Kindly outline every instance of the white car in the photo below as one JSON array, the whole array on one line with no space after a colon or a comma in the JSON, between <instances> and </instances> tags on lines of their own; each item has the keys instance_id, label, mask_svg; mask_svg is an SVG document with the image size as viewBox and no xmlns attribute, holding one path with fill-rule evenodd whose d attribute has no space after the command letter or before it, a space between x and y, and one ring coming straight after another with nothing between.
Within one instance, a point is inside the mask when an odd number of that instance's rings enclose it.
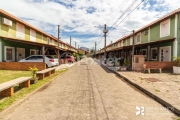
<instances>
[{"instance_id":1,"label":"white car","mask_svg":"<svg viewBox=\"0 0 180 120\"><path fill-rule=\"evenodd\" d=\"M43 56L41 55L33 55L31 56L30 56L24 59L22 59L19 61L17 62L43 62ZM45 59L46 67L52 67L58 65L59 65L58 59L53 58L52 56L47 56L46 54Z\"/></svg>"}]
</instances>

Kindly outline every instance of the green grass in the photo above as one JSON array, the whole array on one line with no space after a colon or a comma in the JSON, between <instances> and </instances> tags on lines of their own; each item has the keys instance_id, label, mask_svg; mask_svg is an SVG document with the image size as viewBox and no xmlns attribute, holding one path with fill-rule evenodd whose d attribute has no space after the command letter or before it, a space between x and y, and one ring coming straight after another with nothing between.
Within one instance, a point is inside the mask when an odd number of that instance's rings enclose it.
<instances>
[{"instance_id":1,"label":"green grass","mask_svg":"<svg viewBox=\"0 0 180 120\"><path fill-rule=\"evenodd\" d=\"M22 71L8 70L0 70L0 83L6 82L20 77L25 76L31 76L31 72L29 71Z\"/></svg>"},{"instance_id":2,"label":"green grass","mask_svg":"<svg viewBox=\"0 0 180 120\"><path fill-rule=\"evenodd\" d=\"M160 92L160 90L155 89L156 92Z\"/></svg>"},{"instance_id":3,"label":"green grass","mask_svg":"<svg viewBox=\"0 0 180 120\"><path fill-rule=\"evenodd\" d=\"M7 97L0 99L0 112L6 108L11 105L16 101L21 99L27 95L28 94L32 92L40 87L45 84L51 81L51 79L52 79L62 73L68 70L69 69L65 69L61 70L55 71L57 72L49 77L47 77L43 80L39 80L36 84L31 84L29 88L24 88L20 89L17 85L15 88L15 90L19 90L15 92L13 96Z\"/></svg>"}]
</instances>

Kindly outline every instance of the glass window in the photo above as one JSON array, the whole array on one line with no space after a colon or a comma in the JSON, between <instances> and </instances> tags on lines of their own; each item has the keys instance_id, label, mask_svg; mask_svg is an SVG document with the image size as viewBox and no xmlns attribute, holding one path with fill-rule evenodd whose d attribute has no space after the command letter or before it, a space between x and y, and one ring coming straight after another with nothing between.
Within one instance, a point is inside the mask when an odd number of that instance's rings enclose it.
<instances>
[{"instance_id":1,"label":"glass window","mask_svg":"<svg viewBox=\"0 0 180 120\"><path fill-rule=\"evenodd\" d=\"M36 59L43 59L43 57L41 56L37 56Z\"/></svg>"},{"instance_id":2,"label":"glass window","mask_svg":"<svg viewBox=\"0 0 180 120\"><path fill-rule=\"evenodd\" d=\"M13 58L13 52L12 48L6 48L6 60L12 60Z\"/></svg>"},{"instance_id":3,"label":"glass window","mask_svg":"<svg viewBox=\"0 0 180 120\"><path fill-rule=\"evenodd\" d=\"M151 59L153 60L157 60L157 48L152 48L151 51Z\"/></svg>"},{"instance_id":4,"label":"glass window","mask_svg":"<svg viewBox=\"0 0 180 120\"><path fill-rule=\"evenodd\" d=\"M170 19L169 19L165 21L160 23L160 36L163 37L171 35L170 34Z\"/></svg>"},{"instance_id":5,"label":"glass window","mask_svg":"<svg viewBox=\"0 0 180 120\"><path fill-rule=\"evenodd\" d=\"M139 33L137 36L137 43L140 43L141 41L141 35Z\"/></svg>"}]
</instances>

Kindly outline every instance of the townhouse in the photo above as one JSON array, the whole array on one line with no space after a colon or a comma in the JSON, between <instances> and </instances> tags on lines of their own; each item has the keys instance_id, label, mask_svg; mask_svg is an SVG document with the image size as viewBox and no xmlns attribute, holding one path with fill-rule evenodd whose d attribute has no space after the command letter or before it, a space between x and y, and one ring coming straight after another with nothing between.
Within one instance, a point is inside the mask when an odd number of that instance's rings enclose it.
<instances>
[{"instance_id":1,"label":"townhouse","mask_svg":"<svg viewBox=\"0 0 180 120\"><path fill-rule=\"evenodd\" d=\"M47 55L55 55L56 57L64 52L69 52L74 53L72 52L77 52L76 48L75 48L51 35L48 34L40 30L18 18L12 15L1 9L0 10L0 62L6 62L17 61L31 55L41 54L45 53Z\"/></svg>"},{"instance_id":2,"label":"townhouse","mask_svg":"<svg viewBox=\"0 0 180 120\"><path fill-rule=\"evenodd\" d=\"M131 59L132 54L133 38L134 35L134 55L144 55L146 61L154 61L165 62L169 62L173 61L173 57L180 56L180 9L178 9L174 11L155 21L143 27L138 30L133 34L132 33L118 40L112 44L109 44L106 48L107 53L107 57L123 57L127 59ZM103 55L104 51L104 48L99 51L98 51L97 55Z\"/></svg>"}]
</instances>

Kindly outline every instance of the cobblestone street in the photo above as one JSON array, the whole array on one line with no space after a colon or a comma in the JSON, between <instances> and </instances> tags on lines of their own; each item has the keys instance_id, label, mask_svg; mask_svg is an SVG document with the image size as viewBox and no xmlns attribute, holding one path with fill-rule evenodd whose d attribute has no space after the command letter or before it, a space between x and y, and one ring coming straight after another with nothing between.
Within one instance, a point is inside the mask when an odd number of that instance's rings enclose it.
<instances>
[{"instance_id":1,"label":"cobblestone street","mask_svg":"<svg viewBox=\"0 0 180 120\"><path fill-rule=\"evenodd\" d=\"M82 60L73 67L66 72L56 78L49 86L44 89L39 91L31 96L25 101L23 103L0 116L0 119L7 120L127 120L172 120L176 120L177 116L165 109L163 109L164 107L146 95L119 78L114 74L107 70L102 68L99 64L87 64L87 59L90 63L91 58L87 58ZM144 106L144 112L141 108L140 114L136 116L136 106L140 107Z\"/></svg>"}]
</instances>

